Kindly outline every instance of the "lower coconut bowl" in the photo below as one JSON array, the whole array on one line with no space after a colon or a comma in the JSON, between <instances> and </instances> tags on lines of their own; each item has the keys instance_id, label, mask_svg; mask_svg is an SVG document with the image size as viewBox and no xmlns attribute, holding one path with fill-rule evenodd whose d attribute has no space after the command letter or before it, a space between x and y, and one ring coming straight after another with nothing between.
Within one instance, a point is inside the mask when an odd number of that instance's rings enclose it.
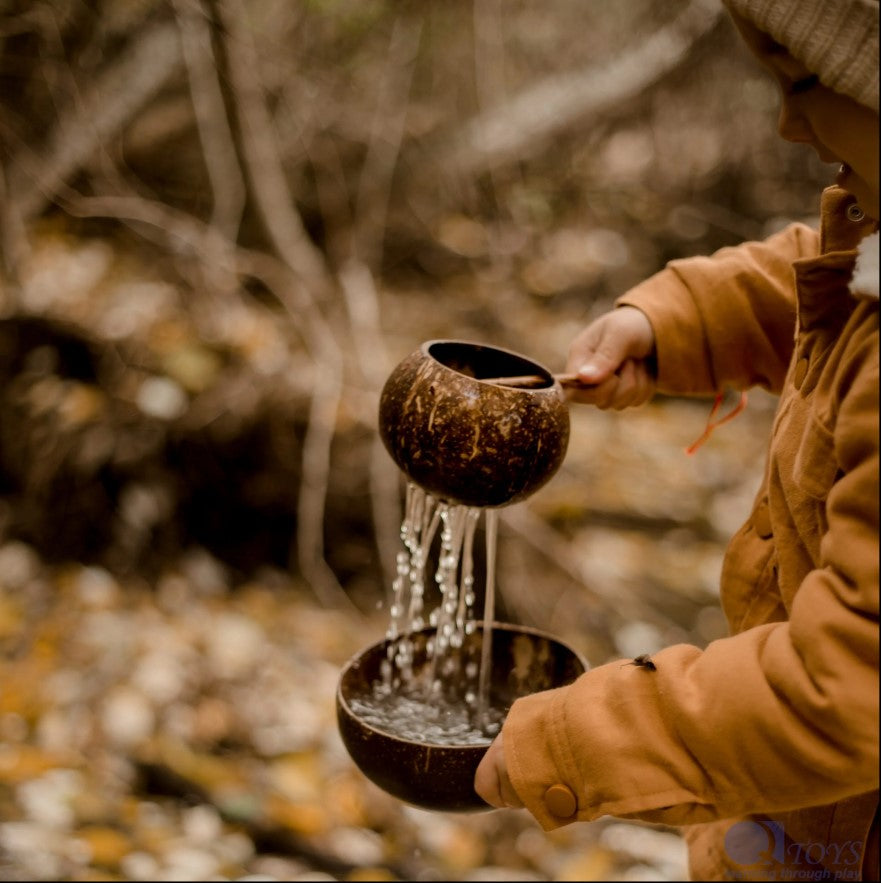
<instances>
[{"instance_id":1,"label":"lower coconut bowl","mask_svg":"<svg viewBox=\"0 0 881 883\"><path fill-rule=\"evenodd\" d=\"M400 729L392 718L381 724L365 708L386 676L390 654L390 640L383 640L356 654L343 669L337 686L336 703L338 726L345 747L362 773L381 789L409 804L434 811L471 812L492 809L473 789L474 774L493 737L471 737L463 744L457 744L448 737L435 738L429 725ZM522 626L494 622L491 632L491 661L486 710L488 718L500 724L513 702L522 696L572 683L588 666L578 653L548 633ZM473 633L464 636L463 647L432 660L426 651L436 632L431 628L411 633L413 681L424 684L439 682L444 696L429 711L460 701L463 708L467 707L464 697L473 688L479 670L484 636L484 623L477 623Z\"/></svg>"}]
</instances>

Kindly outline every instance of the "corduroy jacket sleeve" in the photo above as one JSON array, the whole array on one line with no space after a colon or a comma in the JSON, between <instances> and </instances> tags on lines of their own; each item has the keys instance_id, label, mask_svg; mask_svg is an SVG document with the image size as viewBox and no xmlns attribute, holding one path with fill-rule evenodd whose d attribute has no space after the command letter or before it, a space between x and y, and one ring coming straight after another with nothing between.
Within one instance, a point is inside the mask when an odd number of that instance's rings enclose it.
<instances>
[{"instance_id":1,"label":"corduroy jacket sleeve","mask_svg":"<svg viewBox=\"0 0 881 883\"><path fill-rule=\"evenodd\" d=\"M616 660L587 672L570 686L518 699L502 726L508 773L521 800L545 829L611 814L680 826L756 812L777 812L829 804L878 788L878 348L877 307L865 302L853 312L855 334L843 336L841 358L831 371L826 452L832 484L824 504L817 560L805 570L784 614L701 648L681 643L654 654L651 669ZM792 315L795 299L787 294L782 267L762 243L669 267L625 301L646 309L659 334L659 371L667 388L679 393L709 391L726 382L747 385L762 377L772 389L780 386L793 344L794 321L783 321L762 332L756 325L763 275L770 267L770 297L785 300ZM761 594L767 556L752 558L741 551L766 542L748 522L732 543L725 561ZM769 244L796 258L818 245L808 228L794 227L780 234ZM576 797L576 811L566 819L554 815L546 794L553 785L566 785ZM813 512L817 504L810 487L796 504ZM660 336L679 333L677 347L665 348ZM711 309L709 298L728 298ZM748 371L737 365L750 355Z\"/></svg>"},{"instance_id":2,"label":"corduroy jacket sleeve","mask_svg":"<svg viewBox=\"0 0 881 883\"><path fill-rule=\"evenodd\" d=\"M546 830L577 820L589 821L604 815L625 816L674 825L686 825L748 813L785 811L831 803L878 788L878 436L868 423L877 410L878 356L876 335L874 349L866 348L863 362L844 400L834 447L847 471L830 495L821 565L805 576L786 621L767 623L710 643L706 648L675 644L653 655L654 669L614 661L590 670L569 686L525 697L514 703L503 726L506 761L513 786L528 809ZM577 798L577 811L565 820L553 815L544 797L552 785L566 785Z\"/></svg>"},{"instance_id":3,"label":"corduroy jacket sleeve","mask_svg":"<svg viewBox=\"0 0 881 883\"><path fill-rule=\"evenodd\" d=\"M775 393L780 391L793 347L796 311L792 262L819 254L819 233L803 224L794 223L762 242L751 242L721 249L709 257L696 257L669 262L666 268L620 297L616 304L638 306L648 317L655 332L659 392L677 395L710 395L730 386L739 390L759 385Z\"/></svg>"}]
</instances>

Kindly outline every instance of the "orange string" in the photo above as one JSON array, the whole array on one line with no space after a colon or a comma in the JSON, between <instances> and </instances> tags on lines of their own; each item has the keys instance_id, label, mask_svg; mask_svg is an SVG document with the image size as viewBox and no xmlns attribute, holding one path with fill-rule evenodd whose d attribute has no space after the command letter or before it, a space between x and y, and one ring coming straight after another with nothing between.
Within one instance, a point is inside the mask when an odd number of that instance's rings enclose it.
<instances>
[{"instance_id":1,"label":"orange string","mask_svg":"<svg viewBox=\"0 0 881 883\"><path fill-rule=\"evenodd\" d=\"M712 408L708 417L706 426L701 436L685 449L686 454L691 455L695 453L707 440L716 428L736 417L739 413L743 411L747 403L747 392L742 390L738 404L727 414L718 420L714 421L713 419L721 406L725 393L721 392L717 393Z\"/></svg>"}]
</instances>

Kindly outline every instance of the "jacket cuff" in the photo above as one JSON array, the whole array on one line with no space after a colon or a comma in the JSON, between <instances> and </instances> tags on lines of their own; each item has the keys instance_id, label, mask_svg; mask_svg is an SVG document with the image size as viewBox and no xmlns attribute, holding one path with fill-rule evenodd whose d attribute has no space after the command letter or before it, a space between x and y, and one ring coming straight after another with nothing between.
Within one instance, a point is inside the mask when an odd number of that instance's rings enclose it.
<instances>
[{"instance_id":1,"label":"jacket cuff","mask_svg":"<svg viewBox=\"0 0 881 883\"><path fill-rule=\"evenodd\" d=\"M518 699L511 708L503 727L505 751L509 777L522 802L546 831L576 821L590 821L605 815L640 817L670 824L687 824L714 818L702 769L695 764L665 718L663 697L668 688L662 671L647 671L621 659L588 671L571 685ZM672 676L699 650L679 644L656 655L655 659L667 657Z\"/></svg>"},{"instance_id":2,"label":"jacket cuff","mask_svg":"<svg viewBox=\"0 0 881 883\"><path fill-rule=\"evenodd\" d=\"M643 311L654 330L658 392L671 395L708 395L716 392L714 380L709 370L696 359L685 360L681 358L682 346L676 347L677 342L681 343L684 329L694 329L693 344L700 351L700 341L695 338L700 334L701 319L688 289L674 269L668 267L633 288L615 301L615 306L631 306Z\"/></svg>"},{"instance_id":3,"label":"jacket cuff","mask_svg":"<svg viewBox=\"0 0 881 883\"><path fill-rule=\"evenodd\" d=\"M516 700L510 710L503 726L505 750L508 773L515 790L527 809L546 831L571 823L580 817L577 813L578 794L576 783L569 778L565 770L572 769L564 736L560 739L560 720L564 714L563 706L568 688L564 687L533 694ZM547 801L547 790L560 786L568 790L576 797L572 813L561 816L553 813ZM539 745L545 747L543 751L534 750Z\"/></svg>"}]
</instances>

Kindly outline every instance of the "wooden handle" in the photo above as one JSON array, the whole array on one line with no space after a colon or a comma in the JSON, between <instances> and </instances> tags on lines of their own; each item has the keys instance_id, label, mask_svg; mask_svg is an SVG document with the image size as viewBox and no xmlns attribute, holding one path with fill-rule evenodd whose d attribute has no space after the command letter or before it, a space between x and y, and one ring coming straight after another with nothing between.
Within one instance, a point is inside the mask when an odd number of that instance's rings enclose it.
<instances>
[{"instance_id":1,"label":"wooden handle","mask_svg":"<svg viewBox=\"0 0 881 883\"><path fill-rule=\"evenodd\" d=\"M535 386L546 382L546 376L533 374L516 376L485 378L479 378L482 382L493 383L506 386L519 387L526 387ZM592 385L583 382L579 379L577 374L555 374L551 376L564 386L575 386L584 387Z\"/></svg>"}]
</instances>

